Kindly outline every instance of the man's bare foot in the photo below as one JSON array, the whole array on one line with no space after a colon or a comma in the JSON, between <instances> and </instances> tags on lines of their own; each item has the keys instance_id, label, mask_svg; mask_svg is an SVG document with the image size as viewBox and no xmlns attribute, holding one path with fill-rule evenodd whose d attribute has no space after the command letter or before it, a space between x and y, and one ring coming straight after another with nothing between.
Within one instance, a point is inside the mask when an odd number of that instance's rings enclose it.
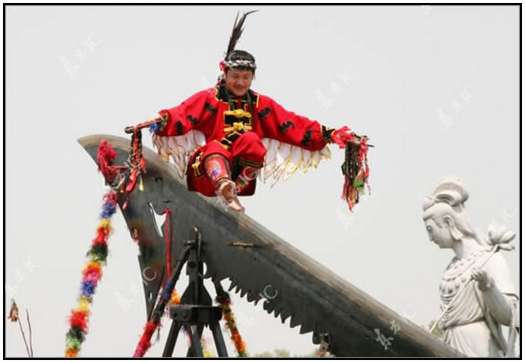
<instances>
[{"instance_id":1,"label":"man's bare foot","mask_svg":"<svg viewBox=\"0 0 525 363\"><path fill-rule=\"evenodd\" d=\"M228 179L223 179L220 183L217 190L217 194L225 203L228 207L236 211L240 212L244 212L245 208L241 204L237 196L236 191L236 184L232 181Z\"/></svg>"}]
</instances>

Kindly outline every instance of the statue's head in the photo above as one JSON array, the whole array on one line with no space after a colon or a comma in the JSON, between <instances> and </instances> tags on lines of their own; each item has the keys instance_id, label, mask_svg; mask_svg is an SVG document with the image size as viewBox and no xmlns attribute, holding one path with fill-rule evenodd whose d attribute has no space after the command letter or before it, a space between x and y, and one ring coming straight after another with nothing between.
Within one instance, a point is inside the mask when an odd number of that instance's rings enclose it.
<instances>
[{"instance_id":1,"label":"statue's head","mask_svg":"<svg viewBox=\"0 0 525 363\"><path fill-rule=\"evenodd\" d=\"M425 198L423 205L423 218L430 240L435 243L441 248L452 248L453 244L461 242L463 238L470 237L479 242L476 234L472 227L468 223L465 210L465 203L468 198L468 193L464 188L460 180L453 178L447 178L441 182L431 195Z\"/></svg>"}]
</instances>

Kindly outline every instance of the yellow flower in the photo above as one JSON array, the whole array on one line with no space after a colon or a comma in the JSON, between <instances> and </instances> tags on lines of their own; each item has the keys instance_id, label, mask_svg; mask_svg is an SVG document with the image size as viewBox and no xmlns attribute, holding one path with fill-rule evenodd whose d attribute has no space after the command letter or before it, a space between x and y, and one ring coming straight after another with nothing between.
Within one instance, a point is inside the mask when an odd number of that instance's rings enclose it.
<instances>
[{"instance_id":1,"label":"yellow flower","mask_svg":"<svg viewBox=\"0 0 525 363\"><path fill-rule=\"evenodd\" d=\"M99 228L109 228L110 224L110 220L105 218L103 219L101 219L99 224Z\"/></svg>"},{"instance_id":2,"label":"yellow flower","mask_svg":"<svg viewBox=\"0 0 525 363\"><path fill-rule=\"evenodd\" d=\"M88 312L90 307L90 300L85 297L81 296L78 301L78 309L79 311Z\"/></svg>"}]
</instances>

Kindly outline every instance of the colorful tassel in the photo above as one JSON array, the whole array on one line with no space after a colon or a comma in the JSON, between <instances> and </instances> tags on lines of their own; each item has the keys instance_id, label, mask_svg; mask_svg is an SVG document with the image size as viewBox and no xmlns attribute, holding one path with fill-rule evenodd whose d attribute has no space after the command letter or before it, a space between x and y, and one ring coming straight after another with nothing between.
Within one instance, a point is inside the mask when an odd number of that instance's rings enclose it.
<instances>
[{"instance_id":1,"label":"colorful tassel","mask_svg":"<svg viewBox=\"0 0 525 363\"><path fill-rule=\"evenodd\" d=\"M133 357L135 358L139 358L143 357L151 345L150 341L152 336L154 332L160 325L160 319L152 318L145 326L143 334L140 339L135 350ZM180 296L177 291L173 287L173 290L169 299L169 304L180 304ZM164 293L163 296L167 296Z\"/></svg>"},{"instance_id":2,"label":"colorful tassel","mask_svg":"<svg viewBox=\"0 0 525 363\"><path fill-rule=\"evenodd\" d=\"M162 315L165 310L165 306L170 302L179 299L177 293L174 289L174 281L168 281L163 288L160 299L157 306L150 319L146 324L144 331L136 347L133 357L135 358L139 358L143 357L151 345L150 341L153 334L156 328L160 327L160 323Z\"/></svg>"},{"instance_id":3,"label":"colorful tassel","mask_svg":"<svg viewBox=\"0 0 525 363\"><path fill-rule=\"evenodd\" d=\"M159 302L160 305L167 305L167 303L174 304L180 304L180 297L175 288L175 281L170 280L172 271L171 270L171 210L167 208L163 211L166 216L164 227L164 233L166 253L166 267L165 265L167 280L161 294L161 299ZM153 315L149 322L147 323L143 333L136 347L133 357L138 358L143 357L151 345L150 341L154 330L150 331L153 326L158 327L160 326L160 322L161 316L154 314Z\"/></svg>"},{"instance_id":4,"label":"colorful tassel","mask_svg":"<svg viewBox=\"0 0 525 363\"><path fill-rule=\"evenodd\" d=\"M119 171L119 167L111 165L117 154L110 144L107 140L103 139L100 143L97 152L97 163L100 171L103 175L107 181L110 185L113 182Z\"/></svg>"},{"instance_id":5,"label":"colorful tassel","mask_svg":"<svg viewBox=\"0 0 525 363\"><path fill-rule=\"evenodd\" d=\"M180 296L176 290L174 290L171 296L170 300L170 304L174 304L176 305L180 304L181 300L180 301Z\"/></svg>"},{"instance_id":6,"label":"colorful tassel","mask_svg":"<svg viewBox=\"0 0 525 363\"><path fill-rule=\"evenodd\" d=\"M144 356L144 355L151 345L150 341L153 334L158 327L160 322L149 321L146 325L142 336L137 346L133 356L135 358L139 358Z\"/></svg>"},{"instance_id":7,"label":"colorful tassel","mask_svg":"<svg viewBox=\"0 0 525 363\"><path fill-rule=\"evenodd\" d=\"M138 181L139 183L139 187L142 191L144 185L140 186L142 182L142 176L146 171L146 161L143 155L142 150L142 142L141 140L142 136L140 128L134 127L131 142L131 151L128 159L130 172L126 187L125 188L126 193L131 193L134 189Z\"/></svg>"},{"instance_id":8,"label":"colorful tassel","mask_svg":"<svg viewBox=\"0 0 525 363\"><path fill-rule=\"evenodd\" d=\"M111 226L110 219L116 210L117 198L116 193L111 190L104 197L104 201L101 216L101 221L97 229L97 234L87 254L90 260L86 264L82 270L82 279L80 289L81 290L77 307L71 311L69 319L70 328L66 335L66 342L65 357L70 358L76 358L87 335L90 310L90 306L97 286L102 276L102 264L106 263L106 258L108 253L107 242L108 237L111 231Z\"/></svg>"},{"instance_id":9,"label":"colorful tassel","mask_svg":"<svg viewBox=\"0 0 525 363\"><path fill-rule=\"evenodd\" d=\"M342 195L341 198L346 201L350 210L350 212L359 201L359 196L364 190L365 184L370 191L370 188L368 184L369 170L368 162L367 158L368 146L366 137L361 137L358 145L351 143L346 143L345 154L345 160L342 166L342 171L345 178Z\"/></svg>"},{"instance_id":10,"label":"colorful tassel","mask_svg":"<svg viewBox=\"0 0 525 363\"><path fill-rule=\"evenodd\" d=\"M239 332L237 326L233 313L231 309L231 302L228 296L218 296L216 299L222 309L223 313L223 317L226 322L226 326L230 332L230 337L238 353L239 357L247 357L246 345Z\"/></svg>"}]
</instances>

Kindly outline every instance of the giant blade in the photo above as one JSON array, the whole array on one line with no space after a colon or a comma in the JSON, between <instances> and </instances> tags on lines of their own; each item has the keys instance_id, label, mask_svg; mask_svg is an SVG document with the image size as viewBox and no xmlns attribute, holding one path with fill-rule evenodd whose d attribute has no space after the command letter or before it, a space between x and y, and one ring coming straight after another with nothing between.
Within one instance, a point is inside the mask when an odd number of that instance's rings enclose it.
<instances>
[{"instance_id":1,"label":"giant blade","mask_svg":"<svg viewBox=\"0 0 525 363\"><path fill-rule=\"evenodd\" d=\"M123 213L128 226L139 237L141 268L155 266L156 271L161 271L164 249L161 236L156 235L153 216L148 204L159 214L167 208L172 210L171 225L174 231L173 235L172 262L180 253L186 240L192 239L192 227L197 226L201 232L204 243L204 256L209 277L219 280L230 278L236 289L250 301L262 301L265 310L284 320L290 316L290 326L301 325L301 333L315 332L314 337L327 334L330 344L330 350L335 356L355 357L456 357L460 354L432 336L424 330L391 310L277 236L246 215L225 210L212 200L188 191L169 164L160 160L152 150L144 148L144 155L147 161L147 173L144 177L144 192L137 189L128 197L128 207ZM119 160L125 160L129 147L129 140L107 135L93 135L78 140L94 159L98 145L102 138L108 139L118 153ZM393 323L396 327L395 335L391 330ZM143 253L148 253L150 258L144 259Z\"/></svg>"}]
</instances>

